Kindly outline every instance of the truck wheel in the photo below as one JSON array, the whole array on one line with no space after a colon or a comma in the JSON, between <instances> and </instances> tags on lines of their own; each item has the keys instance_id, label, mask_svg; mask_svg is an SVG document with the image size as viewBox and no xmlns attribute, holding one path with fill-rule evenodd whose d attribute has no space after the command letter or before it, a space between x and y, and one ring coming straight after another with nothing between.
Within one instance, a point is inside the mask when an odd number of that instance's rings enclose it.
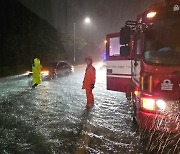
<instances>
[{"instance_id":1,"label":"truck wheel","mask_svg":"<svg viewBox=\"0 0 180 154\"><path fill-rule=\"evenodd\" d=\"M132 100L131 93L126 93L126 98L129 102L130 101Z\"/></svg>"}]
</instances>

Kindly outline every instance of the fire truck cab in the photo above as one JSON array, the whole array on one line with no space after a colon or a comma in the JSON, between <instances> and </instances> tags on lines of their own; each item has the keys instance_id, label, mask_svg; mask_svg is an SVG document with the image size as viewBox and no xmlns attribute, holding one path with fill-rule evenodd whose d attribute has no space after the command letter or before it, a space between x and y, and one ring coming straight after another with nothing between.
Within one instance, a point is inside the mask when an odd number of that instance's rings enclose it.
<instances>
[{"instance_id":1,"label":"fire truck cab","mask_svg":"<svg viewBox=\"0 0 180 154\"><path fill-rule=\"evenodd\" d=\"M124 27L121 28L120 32L109 34L106 35L107 42L106 46L107 64L107 89L126 93L126 97L132 100L134 113L133 117L137 122L140 128L148 130L153 130L176 133L180 133L180 0L171 0L152 5L149 9L137 17L137 21L127 21Z\"/></svg>"}]
</instances>

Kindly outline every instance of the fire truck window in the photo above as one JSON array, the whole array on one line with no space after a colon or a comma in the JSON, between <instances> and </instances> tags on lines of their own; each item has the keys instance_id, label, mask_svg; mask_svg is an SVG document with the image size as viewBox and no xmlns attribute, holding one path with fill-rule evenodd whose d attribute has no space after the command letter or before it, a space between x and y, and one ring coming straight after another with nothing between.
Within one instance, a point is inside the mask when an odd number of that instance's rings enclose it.
<instances>
[{"instance_id":1,"label":"fire truck window","mask_svg":"<svg viewBox=\"0 0 180 154\"><path fill-rule=\"evenodd\" d=\"M120 56L120 48L119 37L113 37L115 38L110 38L109 52L109 56Z\"/></svg>"},{"instance_id":2,"label":"fire truck window","mask_svg":"<svg viewBox=\"0 0 180 154\"><path fill-rule=\"evenodd\" d=\"M180 19L178 15L177 18L163 18L152 25L152 27L146 30L144 40L144 57L147 62L159 65L180 65L180 34L179 30L180 24Z\"/></svg>"},{"instance_id":3,"label":"fire truck window","mask_svg":"<svg viewBox=\"0 0 180 154\"><path fill-rule=\"evenodd\" d=\"M139 31L135 36L134 49L134 56L137 57L138 57L139 54L140 56L141 52L141 41Z\"/></svg>"}]
</instances>

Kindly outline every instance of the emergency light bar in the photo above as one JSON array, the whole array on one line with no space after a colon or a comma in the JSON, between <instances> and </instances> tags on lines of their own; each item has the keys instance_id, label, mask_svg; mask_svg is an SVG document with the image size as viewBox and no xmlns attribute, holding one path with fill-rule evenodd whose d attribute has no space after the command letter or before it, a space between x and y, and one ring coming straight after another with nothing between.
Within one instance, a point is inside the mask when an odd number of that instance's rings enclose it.
<instances>
[{"instance_id":1,"label":"emergency light bar","mask_svg":"<svg viewBox=\"0 0 180 154\"><path fill-rule=\"evenodd\" d=\"M131 30L134 30L137 26L138 22L136 21L126 21L125 26L127 26L131 28Z\"/></svg>"},{"instance_id":2,"label":"emergency light bar","mask_svg":"<svg viewBox=\"0 0 180 154\"><path fill-rule=\"evenodd\" d=\"M130 26L137 26L137 21L126 21L125 25Z\"/></svg>"}]
</instances>

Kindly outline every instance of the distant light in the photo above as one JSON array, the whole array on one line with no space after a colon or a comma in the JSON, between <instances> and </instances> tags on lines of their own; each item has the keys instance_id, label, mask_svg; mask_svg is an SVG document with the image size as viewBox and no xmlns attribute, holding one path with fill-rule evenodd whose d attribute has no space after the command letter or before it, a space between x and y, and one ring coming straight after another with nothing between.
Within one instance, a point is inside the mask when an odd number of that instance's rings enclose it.
<instances>
[{"instance_id":1,"label":"distant light","mask_svg":"<svg viewBox=\"0 0 180 154\"><path fill-rule=\"evenodd\" d=\"M41 71L41 75L44 76L45 76L49 75L49 71L48 71L44 70L46 71Z\"/></svg>"},{"instance_id":2,"label":"distant light","mask_svg":"<svg viewBox=\"0 0 180 154\"><path fill-rule=\"evenodd\" d=\"M179 11L180 9L179 5L174 5L173 10L174 11Z\"/></svg>"},{"instance_id":3,"label":"distant light","mask_svg":"<svg viewBox=\"0 0 180 154\"><path fill-rule=\"evenodd\" d=\"M158 12L151 12L147 13L147 18L153 18L156 14Z\"/></svg>"},{"instance_id":4,"label":"distant light","mask_svg":"<svg viewBox=\"0 0 180 154\"><path fill-rule=\"evenodd\" d=\"M106 52L103 52L103 60L106 60Z\"/></svg>"},{"instance_id":5,"label":"distant light","mask_svg":"<svg viewBox=\"0 0 180 154\"><path fill-rule=\"evenodd\" d=\"M107 41L107 40L105 40L104 42L106 45Z\"/></svg>"},{"instance_id":6,"label":"distant light","mask_svg":"<svg viewBox=\"0 0 180 154\"><path fill-rule=\"evenodd\" d=\"M103 67L103 62L100 62L95 65L96 69L102 69Z\"/></svg>"},{"instance_id":7,"label":"distant light","mask_svg":"<svg viewBox=\"0 0 180 154\"><path fill-rule=\"evenodd\" d=\"M29 75L33 73L29 71L28 71L22 75Z\"/></svg>"},{"instance_id":8,"label":"distant light","mask_svg":"<svg viewBox=\"0 0 180 154\"><path fill-rule=\"evenodd\" d=\"M86 17L85 19L85 23L90 23L91 21L89 17Z\"/></svg>"}]
</instances>

